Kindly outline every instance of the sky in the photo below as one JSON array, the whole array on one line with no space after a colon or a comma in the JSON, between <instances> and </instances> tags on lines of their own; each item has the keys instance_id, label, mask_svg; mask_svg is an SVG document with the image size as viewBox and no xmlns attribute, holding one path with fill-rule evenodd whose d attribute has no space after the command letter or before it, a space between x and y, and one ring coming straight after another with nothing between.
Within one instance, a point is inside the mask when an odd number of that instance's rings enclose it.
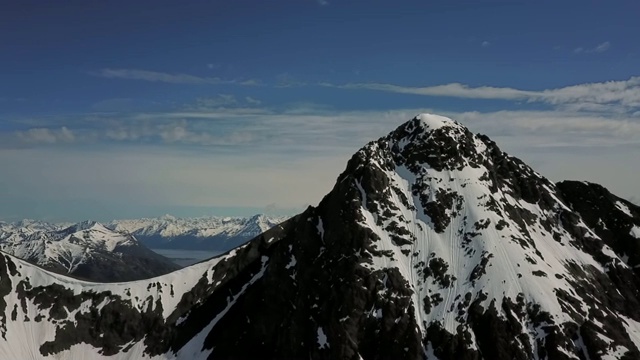
<instances>
[{"instance_id":1,"label":"sky","mask_svg":"<svg viewBox=\"0 0 640 360\"><path fill-rule=\"evenodd\" d=\"M510 154L518 157L552 180L575 179L600 183L619 196L640 204L640 21L639 1L449 1L331 0L93 1L0 1L0 219L9 221L26 218L60 221L100 220L159 216L167 213L177 216L292 214L318 203L331 188L352 154L369 141L384 135L420 112L448 115L475 132L486 134Z\"/></svg>"}]
</instances>

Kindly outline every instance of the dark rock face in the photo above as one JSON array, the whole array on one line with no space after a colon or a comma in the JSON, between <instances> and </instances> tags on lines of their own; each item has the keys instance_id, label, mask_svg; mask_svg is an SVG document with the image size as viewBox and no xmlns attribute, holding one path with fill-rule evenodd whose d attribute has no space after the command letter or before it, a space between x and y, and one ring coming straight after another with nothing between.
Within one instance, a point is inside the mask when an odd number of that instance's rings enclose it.
<instances>
[{"instance_id":1,"label":"dark rock face","mask_svg":"<svg viewBox=\"0 0 640 360\"><path fill-rule=\"evenodd\" d=\"M556 184L566 202L596 234L605 244L609 246L621 257L625 258L628 266L635 268L640 262L640 240L631 234L633 228L640 225L640 207L633 204L612 194L605 188L600 185L591 183L574 181L564 181Z\"/></svg>"},{"instance_id":2,"label":"dark rock face","mask_svg":"<svg viewBox=\"0 0 640 360\"><path fill-rule=\"evenodd\" d=\"M359 355L372 359L388 359L400 354L405 358L421 358L421 343L410 300L411 291L396 269L373 272L366 271L360 264L369 260L353 249L363 249L374 234L349 220L358 210L346 202L341 194L331 192L317 209L309 209L297 218L290 231L268 253L270 265L262 280L249 289L243 301L232 308L219 326L209 336L207 345L214 346L212 358L355 358ZM246 317L251 326L241 326L238 332L229 329L238 328L235 322ZM319 330L326 334L328 346L323 347L318 342ZM295 268L286 269L293 256L296 262ZM318 218L322 219L323 234L318 232Z\"/></svg>"},{"instance_id":3,"label":"dark rock face","mask_svg":"<svg viewBox=\"0 0 640 360\"><path fill-rule=\"evenodd\" d=\"M636 227L640 225L640 210L596 185L573 182L553 184L513 157L506 155L486 137L477 136L452 121L421 117L408 122L386 137L368 144L351 158L332 191L313 207L218 259L203 265L187 289L181 284L189 269L137 284L137 289L115 286L75 292L59 284L32 286L24 266L0 257L0 309L5 333L12 322L56 324L55 339L36 344L41 354L61 354L77 344L89 344L103 354L131 358L136 345L147 355L175 355L179 358L244 359L510 359L640 359L640 305ZM38 308L38 314L28 311L28 304Z\"/></svg>"},{"instance_id":4,"label":"dark rock face","mask_svg":"<svg viewBox=\"0 0 640 360\"><path fill-rule=\"evenodd\" d=\"M583 248L607 266L607 278L611 280L614 286L608 286L604 293L594 284L585 284L591 291L595 291L610 308L626 313L631 313L630 317L636 320L640 320L640 314L636 309L640 309L640 232L633 233L634 228L640 229L640 207L633 204L612 194L605 188L597 184L573 181L558 182L558 188L565 200L596 236L584 234L585 242ZM605 245L612 249L619 258L614 258L609 254L603 254L601 248Z\"/></svg>"},{"instance_id":5,"label":"dark rock face","mask_svg":"<svg viewBox=\"0 0 640 360\"><path fill-rule=\"evenodd\" d=\"M95 253L92 258L79 265L71 272L66 268L58 264L50 263L41 266L48 270L79 279L98 282L115 282L132 281L150 278L161 275L166 274L179 269L181 267L168 259L146 248L143 250L138 248L132 255L126 252L106 253ZM34 259L26 259L37 265L38 261ZM144 255L140 253L144 251Z\"/></svg>"},{"instance_id":6,"label":"dark rock face","mask_svg":"<svg viewBox=\"0 0 640 360\"><path fill-rule=\"evenodd\" d=\"M180 266L172 262L167 258L158 254L147 248L141 244L124 248L116 248L113 253L103 253L96 256L86 263L79 265L71 275L77 278L100 282L119 282L146 279L166 274L179 269ZM64 270L59 269L59 272L64 274Z\"/></svg>"},{"instance_id":7,"label":"dark rock face","mask_svg":"<svg viewBox=\"0 0 640 360\"><path fill-rule=\"evenodd\" d=\"M136 235L137 239L150 248L157 249L169 249L192 250L218 251L223 252L239 246L252 239L243 236L233 237L229 238L225 236L202 237L193 235L183 235L172 237L165 237L155 234L153 235Z\"/></svg>"}]
</instances>

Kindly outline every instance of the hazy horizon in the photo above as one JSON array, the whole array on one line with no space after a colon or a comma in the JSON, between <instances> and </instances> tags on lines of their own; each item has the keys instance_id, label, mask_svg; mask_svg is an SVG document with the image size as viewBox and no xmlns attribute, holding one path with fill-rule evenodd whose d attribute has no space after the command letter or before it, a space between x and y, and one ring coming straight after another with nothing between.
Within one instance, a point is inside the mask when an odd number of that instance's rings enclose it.
<instances>
[{"instance_id":1,"label":"hazy horizon","mask_svg":"<svg viewBox=\"0 0 640 360\"><path fill-rule=\"evenodd\" d=\"M264 208L235 208L197 207L193 208L167 207L174 211L151 210L144 212L142 216L139 216L140 212L138 211L131 213L124 212L116 213L112 216L108 216L98 218L84 217L80 212L76 215L64 217L37 216L33 217L0 218L0 222L16 222L24 220L32 220L56 223L65 223L69 222L74 223L85 221L95 221L103 223L119 220L123 220L147 218L160 218L167 215L179 218L195 218L218 217L250 217L254 215L263 214L272 217L292 216L302 212L305 209L280 209L268 207Z\"/></svg>"}]
</instances>

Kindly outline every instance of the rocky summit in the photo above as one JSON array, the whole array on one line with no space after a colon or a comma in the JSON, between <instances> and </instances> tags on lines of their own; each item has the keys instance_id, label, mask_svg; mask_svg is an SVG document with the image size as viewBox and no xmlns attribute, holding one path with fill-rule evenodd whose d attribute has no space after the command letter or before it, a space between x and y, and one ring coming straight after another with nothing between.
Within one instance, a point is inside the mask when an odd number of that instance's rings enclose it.
<instances>
[{"instance_id":1,"label":"rocky summit","mask_svg":"<svg viewBox=\"0 0 640 360\"><path fill-rule=\"evenodd\" d=\"M552 183L521 161L501 151L488 137L474 134L451 119L424 113L358 151L350 160L330 193L317 205L222 256L153 279L113 284L87 283L46 272L9 255L0 256L0 358L36 358L197 359L640 359L640 208L615 196L599 185L581 182Z\"/></svg>"}]
</instances>

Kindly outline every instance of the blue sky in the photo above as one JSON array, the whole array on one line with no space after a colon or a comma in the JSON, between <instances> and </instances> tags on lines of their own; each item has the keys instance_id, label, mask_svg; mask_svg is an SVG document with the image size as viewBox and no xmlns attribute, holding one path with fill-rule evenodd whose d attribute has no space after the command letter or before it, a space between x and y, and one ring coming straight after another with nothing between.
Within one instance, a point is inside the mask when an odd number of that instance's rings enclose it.
<instances>
[{"instance_id":1,"label":"blue sky","mask_svg":"<svg viewBox=\"0 0 640 360\"><path fill-rule=\"evenodd\" d=\"M554 181L568 178L598 181L623 197L639 202L640 154L640 44L639 2L631 1L601 2L553 1L274 1L233 1L37 1L3 2L0 22L0 218L9 220L27 217L58 220L107 219L162 215L194 216L214 214L247 215L257 212L292 213L318 202L330 188L351 154L366 142L383 135L421 111L449 115L476 132L486 133L512 154L522 158Z\"/></svg>"}]
</instances>

